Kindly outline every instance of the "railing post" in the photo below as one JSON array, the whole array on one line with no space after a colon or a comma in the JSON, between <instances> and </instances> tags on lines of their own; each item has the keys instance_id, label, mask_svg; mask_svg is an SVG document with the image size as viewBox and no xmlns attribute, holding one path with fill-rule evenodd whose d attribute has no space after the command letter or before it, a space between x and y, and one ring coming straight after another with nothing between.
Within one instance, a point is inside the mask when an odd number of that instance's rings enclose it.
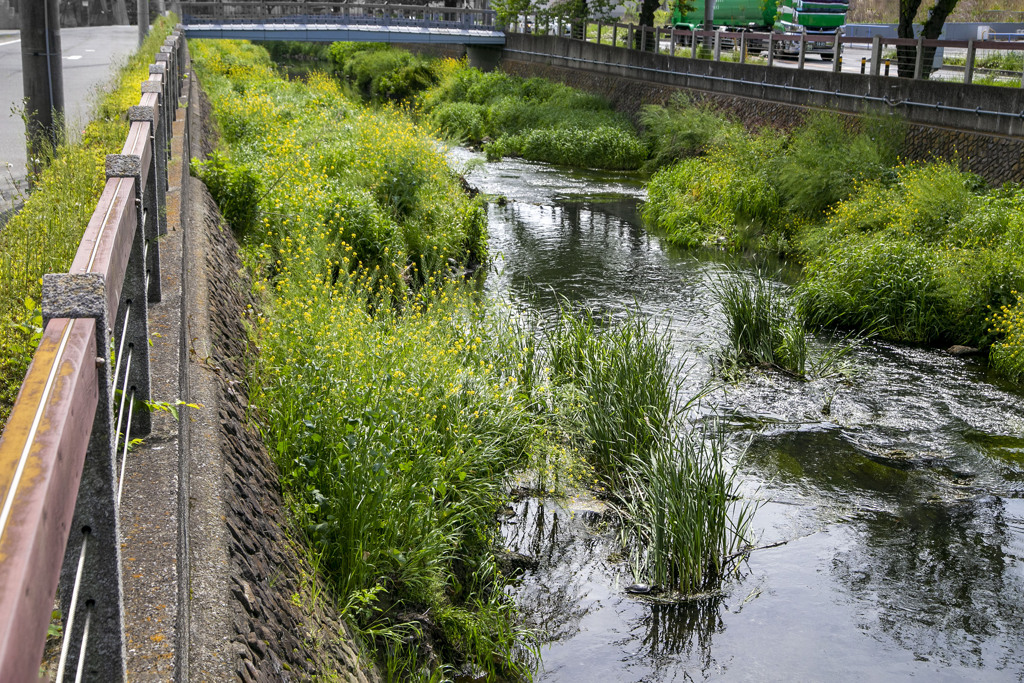
<instances>
[{"instance_id":1,"label":"railing post","mask_svg":"<svg viewBox=\"0 0 1024 683\"><path fill-rule=\"evenodd\" d=\"M746 63L746 32L741 32L740 35L739 47L740 51L739 56L739 61L742 65Z\"/></svg>"},{"instance_id":2,"label":"railing post","mask_svg":"<svg viewBox=\"0 0 1024 683\"><path fill-rule=\"evenodd\" d=\"M615 47L617 46L617 36L618 22L614 22L612 26L612 46Z\"/></svg>"},{"instance_id":3,"label":"railing post","mask_svg":"<svg viewBox=\"0 0 1024 683\"><path fill-rule=\"evenodd\" d=\"M645 52L647 49L647 26L640 26L639 29L641 33L640 38L640 50Z\"/></svg>"},{"instance_id":4,"label":"railing post","mask_svg":"<svg viewBox=\"0 0 1024 683\"><path fill-rule=\"evenodd\" d=\"M676 47L676 31L674 27L670 29L670 56L675 57Z\"/></svg>"},{"instance_id":5,"label":"railing post","mask_svg":"<svg viewBox=\"0 0 1024 683\"><path fill-rule=\"evenodd\" d=\"M771 68L774 64L774 32L770 32L768 39L768 49L767 66Z\"/></svg>"},{"instance_id":6,"label":"railing post","mask_svg":"<svg viewBox=\"0 0 1024 683\"><path fill-rule=\"evenodd\" d=\"M841 49L841 29L837 27L835 34L833 44L833 73L840 73L842 60Z\"/></svg>"},{"instance_id":7,"label":"railing post","mask_svg":"<svg viewBox=\"0 0 1024 683\"><path fill-rule=\"evenodd\" d=\"M805 65L806 51L806 34L801 31L800 37L798 53L798 69L803 70Z\"/></svg>"},{"instance_id":8,"label":"railing post","mask_svg":"<svg viewBox=\"0 0 1024 683\"><path fill-rule=\"evenodd\" d=\"M697 59L698 55L698 51L697 32L695 28L691 30L691 59Z\"/></svg>"},{"instance_id":9,"label":"railing post","mask_svg":"<svg viewBox=\"0 0 1024 683\"><path fill-rule=\"evenodd\" d=\"M629 49L634 49L634 28L633 24L628 24L627 47Z\"/></svg>"},{"instance_id":10,"label":"railing post","mask_svg":"<svg viewBox=\"0 0 1024 683\"><path fill-rule=\"evenodd\" d=\"M964 84L971 84L973 80L973 75L976 53L975 44L975 40L969 40L967 49L964 76Z\"/></svg>"},{"instance_id":11,"label":"railing post","mask_svg":"<svg viewBox=\"0 0 1024 683\"><path fill-rule=\"evenodd\" d=\"M602 22L598 21L597 24L597 35L596 44L601 46L602 42Z\"/></svg>"},{"instance_id":12,"label":"railing post","mask_svg":"<svg viewBox=\"0 0 1024 683\"><path fill-rule=\"evenodd\" d=\"M923 35L917 39L917 48L913 78L916 80L920 80L923 75L924 47L923 44L924 40Z\"/></svg>"},{"instance_id":13,"label":"railing post","mask_svg":"<svg viewBox=\"0 0 1024 683\"><path fill-rule=\"evenodd\" d=\"M872 39L871 58L871 70L870 72L872 76L879 76L881 68L882 43L881 42L881 35L875 35Z\"/></svg>"},{"instance_id":14,"label":"railing post","mask_svg":"<svg viewBox=\"0 0 1024 683\"><path fill-rule=\"evenodd\" d=\"M721 58L721 54L722 30L716 30L714 34L714 61L718 62Z\"/></svg>"}]
</instances>

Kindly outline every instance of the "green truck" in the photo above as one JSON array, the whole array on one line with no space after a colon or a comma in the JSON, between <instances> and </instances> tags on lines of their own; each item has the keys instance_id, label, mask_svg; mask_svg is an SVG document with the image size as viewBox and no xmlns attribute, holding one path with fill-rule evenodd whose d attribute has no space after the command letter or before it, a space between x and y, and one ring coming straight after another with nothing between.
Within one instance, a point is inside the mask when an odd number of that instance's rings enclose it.
<instances>
[{"instance_id":1,"label":"green truck","mask_svg":"<svg viewBox=\"0 0 1024 683\"><path fill-rule=\"evenodd\" d=\"M713 26L736 30L745 30L762 32L771 31L779 33L804 33L821 39L807 44L806 52L821 54L822 59L831 59L833 55L833 38L837 29L844 25L849 4L847 0L713 0ZM676 28L687 28L702 27L704 19L705 0L695 0L686 8L677 0L672 3L673 9L672 23ZM775 42L775 52L795 52L799 49L796 42ZM752 42L751 49L756 51L764 46Z\"/></svg>"}]
</instances>

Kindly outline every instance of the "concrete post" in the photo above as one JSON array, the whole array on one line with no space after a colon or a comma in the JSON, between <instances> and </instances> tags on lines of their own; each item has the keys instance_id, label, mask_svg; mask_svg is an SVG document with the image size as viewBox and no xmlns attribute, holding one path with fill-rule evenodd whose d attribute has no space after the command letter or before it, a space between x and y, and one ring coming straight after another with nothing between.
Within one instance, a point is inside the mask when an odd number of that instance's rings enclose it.
<instances>
[{"instance_id":1,"label":"concrete post","mask_svg":"<svg viewBox=\"0 0 1024 683\"><path fill-rule=\"evenodd\" d=\"M740 35L739 48L740 51L739 56L739 61L742 65L746 63L746 33L742 31Z\"/></svg>"},{"instance_id":2,"label":"concrete post","mask_svg":"<svg viewBox=\"0 0 1024 683\"><path fill-rule=\"evenodd\" d=\"M964 80L964 84L971 84L973 80L973 74L976 54L975 41L973 40L969 40L967 49L965 65Z\"/></svg>"},{"instance_id":3,"label":"concrete post","mask_svg":"<svg viewBox=\"0 0 1024 683\"><path fill-rule=\"evenodd\" d=\"M38 161L33 161L40 158L40 143L55 147L63 137L64 98L58 0L21 0L21 33L23 83L27 120L26 140L28 164L30 175L41 170Z\"/></svg>"},{"instance_id":4,"label":"concrete post","mask_svg":"<svg viewBox=\"0 0 1024 683\"><path fill-rule=\"evenodd\" d=\"M798 69L803 70L805 65L806 51L806 34L801 31L798 53Z\"/></svg>"},{"instance_id":5,"label":"concrete post","mask_svg":"<svg viewBox=\"0 0 1024 683\"><path fill-rule=\"evenodd\" d=\"M767 66L771 68L774 64L774 32L769 34L768 43L768 49Z\"/></svg>"},{"instance_id":6,"label":"concrete post","mask_svg":"<svg viewBox=\"0 0 1024 683\"><path fill-rule=\"evenodd\" d=\"M675 57L676 47L676 32L675 28L670 28L670 56Z\"/></svg>"},{"instance_id":7,"label":"concrete post","mask_svg":"<svg viewBox=\"0 0 1024 683\"><path fill-rule=\"evenodd\" d=\"M166 219L162 214L166 211L165 192L159 177L162 167L166 166L166 160L160 164L159 144L161 135L159 117L155 108L138 105L130 108L128 113L130 122L148 122L150 126L150 139L153 151L148 170L148 182L145 188L138 188L143 196L143 214L146 245L146 269L148 284L147 299L150 304L161 300L160 273L159 235L166 234Z\"/></svg>"},{"instance_id":8,"label":"concrete post","mask_svg":"<svg viewBox=\"0 0 1024 683\"><path fill-rule=\"evenodd\" d=\"M921 80L923 73L924 49L923 43L924 39L923 36L918 38L914 71L914 76L912 77L916 80Z\"/></svg>"},{"instance_id":9,"label":"concrete post","mask_svg":"<svg viewBox=\"0 0 1024 683\"><path fill-rule=\"evenodd\" d=\"M697 59L698 55L698 48L697 33L695 28L691 32L691 59Z\"/></svg>"},{"instance_id":10,"label":"concrete post","mask_svg":"<svg viewBox=\"0 0 1024 683\"><path fill-rule=\"evenodd\" d=\"M602 43L602 22L598 21L597 24L597 35L596 44L601 45Z\"/></svg>"},{"instance_id":11,"label":"concrete post","mask_svg":"<svg viewBox=\"0 0 1024 683\"><path fill-rule=\"evenodd\" d=\"M841 29L837 28L835 34L833 44L833 67L832 69L833 73L841 73L841 67L842 58L841 51Z\"/></svg>"},{"instance_id":12,"label":"concrete post","mask_svg":"<svg viewBox=\"0 0 1024 683\"><path fill-rule=\"evenodd\" d=\"M149 30L149 0L137 0L137 15L139 44L141 45L148 34Z\"/></svg>"},{"instance_id":13,"label":"concrete post","mask_svg":"<svg viewBox=\"0 0 1024 683\"><path fill-rule=\"evenodd\" d=\"M71 638L71 643L81 643L87 620L90 633L83 670L87 680L121 682L126 680L126 642L123 627L123 593L117 489L116 460L114 437L114 395L112 389L108 350L110 327L106 311L106 288L103 276L97 273L43 275L43 312L45 318L94 318L96 322L97 348L98 403L78 491L72 524L61 569L59 594L66 638ZM82 575L72 629L67 629L80 558L83 558ZM70 647L66 671L75 672L78 666L80 648Z\"/></svg>"},{"instance_id":14,"label":"concrete post","mask_svg":"<svg viewBox=\"0 0 1024 683\"><path fill-rule=\"evenodd\" d=\"M130 393L133 389L136 402L148 401L151 395L150 386L150 359L147 305L148 301L147 254L145 220L145 204L141 182L141 157L134 155L115 154L106 156L106 173L108 178L131 178L135 182L136 229L126 270L118 316L118 322L122 321L123 311L130 305L129 324L122 334L127 335L125 349L131 349L132 359L131 366L127 374L127 388ZM151 415L147 409L133 411L132 425L123 427L130 430L132 437L140 437L149 434L151 427ZM114 333L116 347L120 346L122 331L116 322Z\"/></svg>"},{"instance_id":15,"label":"concrete post","mask_svg":"<svg viewBox=\"0 0 1024 683\"><path fill-rule=\"evenodd\" d=\"M880 73L882 59L881 58L882 53L881 36L876 34L872 39L871 58L871 76L878 76Z\"/></svg>"},{"instance_id":16,"label":"concrete post","mask_svg":"<svg viewBox=\"0 0 1024 683\"><path fill-rule=\"evenodd\" d=\"M719 30L714 32L714 61L719 62L721 59L721 53L722 31Z\"/></svg>"},{"instance_id":17,"label":"concrete post","mask_svg":"<svg viewBox=\"0 0 1024 683\"><path fill-rule=\"evenodd\" d=\"M612 27L612 45L613 47L617 46L617 36L618 22L615 22Z\"/></svg>"}]
</instances>

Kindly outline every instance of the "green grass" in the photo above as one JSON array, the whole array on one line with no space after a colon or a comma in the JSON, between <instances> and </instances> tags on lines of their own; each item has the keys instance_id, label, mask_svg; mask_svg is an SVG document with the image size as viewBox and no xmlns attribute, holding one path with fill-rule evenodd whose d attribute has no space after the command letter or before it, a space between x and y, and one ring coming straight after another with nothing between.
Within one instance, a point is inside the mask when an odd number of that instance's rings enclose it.
<instances>
[{"instance_id":1,"label":"green grass","mask_svg":"<svg viewBox=\"0 0 1024 683\"><path fill-rule=\"evenodd\" d=\"M77 251L81 237L105 185L104 156L121 151L128 131L126 110L140 101L140 83L149 77L148 68L160 44L170 34L176 18L158 18L144 44L117 72L112 87L100 96L95 117L79 136L72 136L55 149L41 151L47 160L22 208L0 231L0 423L5 423L35 348L32 319L38 314L42 274L66 271Z\"/></svg>"},{"instance_id":2,"label":"green grass","mask_svg":"<svg viewBox=\"0 0 1024 683\"><path fill-rule=\"evenodd\" d=\"M643 139L649 150L646 168L652 171L685 158L702 155L719 135L728 135L726 129L731 127L733 136L739 125L707 106L695 103L687 96L677 92L666 106L646 105L642 108L640 118L643 131Z\"/></svg>"},{"instance_id":3,"label":"green grass","mask_svg":"<svg viewBox=\"0 0 1024 683\"><path fill-rule=\"evenodd\" d=\"M1016 301L1014 292L1024 290L1024 194L1018 186L991 189L978 177L959 169L956 159L904 164L896 156L904 135L904 125L893 117L849 122L827 114L812 115L789 136L767 131L756 135L722 126L707 135L708 122L699 108L676 102L668 109L648 114L668 131L670 121L694 121L682 130L698 141L681 148L683 156L693 148L700 154L661 168L650 180L643 217L671 243L688 248L713 246L733 251L759 250L792 256L804 264L803 278L797 287L798 313L811 324L846 328L904 342L993 346L993 366L1009 374L1004 346L1007 332L990 321L990 314Z\"/></svg>"},{"instance_id":4,"label":"green grass","mask_svg":"<svg viewBox=\"0 0 1024 683\"><path fill-rule=\"evenodd\" d=\"M725 315L728 341L722 352L722 361L731 365L772 367L800 378L805 376L807 368L807 351L806 332L802 321L794 313L788 298L778 285L759 272L747 278L735 271L730 278L719 280L715 286L715 293Z\"/></svg>"}]
</instances>

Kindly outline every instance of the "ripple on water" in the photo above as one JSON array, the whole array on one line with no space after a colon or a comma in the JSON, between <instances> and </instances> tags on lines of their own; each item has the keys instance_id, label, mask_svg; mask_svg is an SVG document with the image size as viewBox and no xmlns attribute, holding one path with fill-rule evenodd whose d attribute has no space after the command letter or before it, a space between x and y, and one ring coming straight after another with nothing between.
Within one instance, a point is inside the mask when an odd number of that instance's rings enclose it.
<instances>
[{"instance_id":1,"label":"ripple on water","mask_svg":"<svg viewBox=\"0 0 1024 683\"><path fill-rule=\"evenodd\" d=\"M541 560L510 589L530 623L545 633L544 668L539 680L885 680L914 677L926 680L1020 680L1024 667L1024 413L1022 395L990 380L982 363L934 350L866 341L846 356L847 376L804 382L764 372L717 388L710 397L736 445L750 444L741 462L742 490L767 500L753 520L762 546L783 544L754 552L740 574L718 594L675 605L657 605L623 592L633 578L615 560L615 540L606 527L549 501L521 501L502 532L511 548ZM541 164L512 160L472 166L467 179L485 193L509 197L506 207L490 206L491 252L500 254L485 286L492 295L551 317L561 296L615 315L635 306L671 328L675 358L689 364L682 391L692 392L713 377L712 350L724 340L723 321L709 287L715 278L743 276L744 261L727 258L673 253L642 228L638 208L645 195L636 179L626 175L569 172ZM823 334L811 343L815 349L829 349L838 342ZM466 165L474 154L454 149L455 165Z\"/></svg>"}]
</instances>

